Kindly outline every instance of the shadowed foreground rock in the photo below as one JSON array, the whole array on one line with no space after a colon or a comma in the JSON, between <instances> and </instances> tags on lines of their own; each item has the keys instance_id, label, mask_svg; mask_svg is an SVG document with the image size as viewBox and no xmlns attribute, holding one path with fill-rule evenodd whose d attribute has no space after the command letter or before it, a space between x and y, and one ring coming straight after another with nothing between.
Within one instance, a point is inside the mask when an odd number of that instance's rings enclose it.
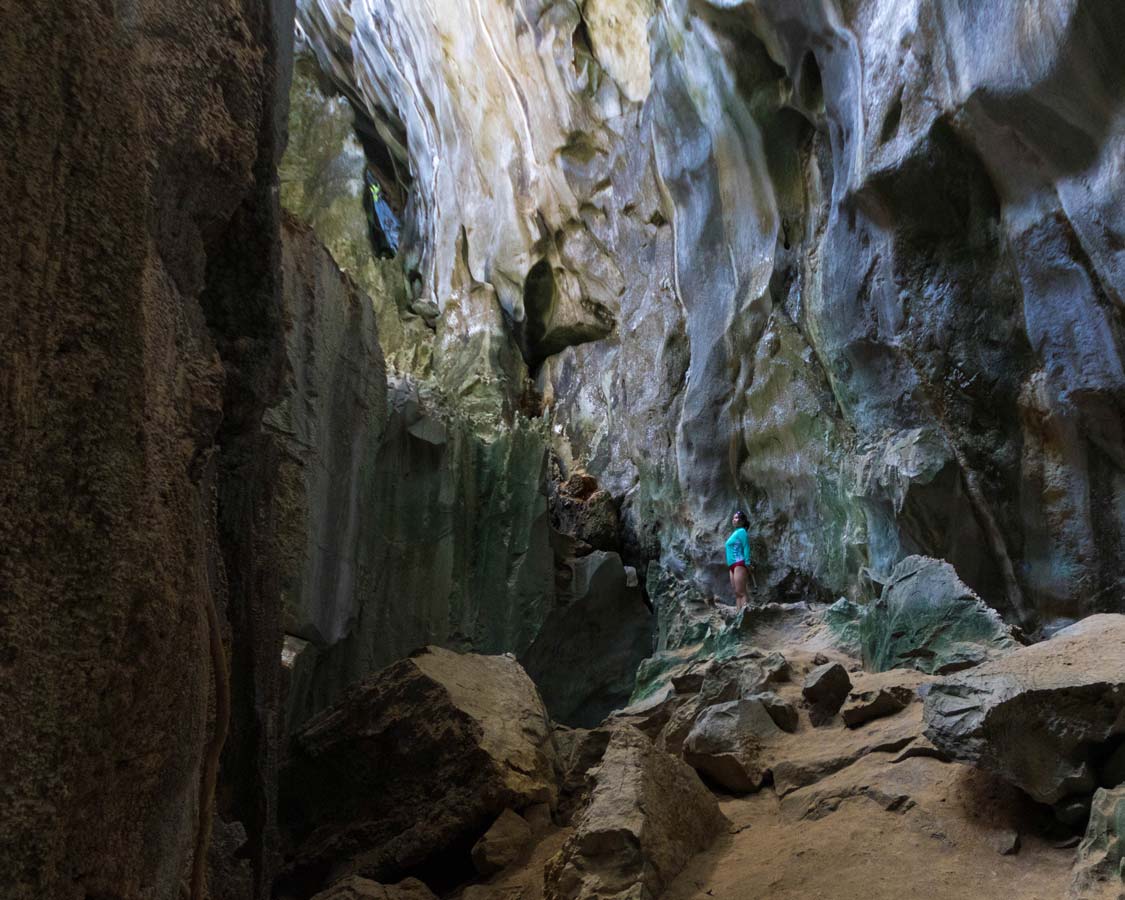
<instances>
[{"instance_id":1,"label":"shadowed foreground rock","mask_svg":"<svg viewBox=\"0 0 1125 900\"><path fill-rule=\"evenodd\" d=\"M615 730L598 769L593 774L595 785L589 805L579 817L574 834L548 865L545 874L546 900L586 900L590 898L629 898L633 900L655 899L695 854L707 848L726 824L712 795L687 765L657 749L643 733L626 724Z\"/></svg>"},{"instance_id":2,"label":"shadowed foreground rock","mask_svg":"<svg viewBox=\"0 0 1125 900\"><path fill-rule=\"evenodd\" d=\"M1070 796L1089 796L1099 784L1098 766L1104 745L1125 731L1125 615L1096 615L1064 630L1049 641L1024 649L933 685L925 701L926 736L954 760L975 764L1018 786L1039 802L1054 804Z\"/></svg>"},{"instance_id":3,"label":"shadowed foreground rock","mask_svg":"<svg viewBox=\"0 0 1125 900\"><path fill-rule=\"evenodd\" d=\"M342 701L309 721L294 737L289 760L282 777L282 821L289 852L288 877L297 889L313 890L329 878L350 873L385 882L422 870L427 862L438 857L443 875L460 866L469 867L469 849L503 811L556 800L555 761L549 721L533 684L513 658L460 655L433 646L386 669L354 688Z\"/></svg>"}]
</instances>

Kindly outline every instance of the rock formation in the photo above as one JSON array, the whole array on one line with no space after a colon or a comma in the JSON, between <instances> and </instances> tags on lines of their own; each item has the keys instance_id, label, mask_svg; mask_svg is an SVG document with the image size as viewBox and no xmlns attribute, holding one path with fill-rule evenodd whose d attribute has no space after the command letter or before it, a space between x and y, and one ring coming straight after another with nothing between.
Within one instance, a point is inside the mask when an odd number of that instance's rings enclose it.
<instances>
[{"instance_id":1,"label":"rock formation","mask_svg":"<svg viewBox=\"0 0 1125 900\"><path fill-rule=\"evenodd\" d=\"M926 699L926 734L935 745L953 758L987 768L1022 789L1039 802L1057 804L1073 797L1089 796L1099 785L1100 765L1125 732L1125 615L1095 615L1061 632L1049 641L1023 649L932 685Z\"/></svg>"},{"instance_id":2,"label":"rock formation","mask_svg":"<svg viewBox=\"0 0 1125 900\"><path fill-rule=\"evenodd\" d=\"M823 0L125 0L45 4L1 0L0 124L5 222L0 288L0 864L11 896L79 900L538 899L768 894L774 900L814 897L1093 897L1121 892L1125 765L1125 268L1125 11L1114 0ZM750 608L734 611L721 547L735 506L750 518Z\"/></svg>"},{"instance_id":3,"label":"rock formation","mask_svg":"<svg viewBox=\"0 0 1125 900\"><path fill-rule=\"evenodd\" d=\"M429 870L435 877L456 875L459 867L469 869L469 850L502 812L557 800L554 745L546 712L532 682L512 657L465 656L432 646L357 685L336 704L305 723L294 736L281 781L281 818L286 844L286 884L304 893L346 873L384 882L422 871L439 859L443 865Z\"/></svg>"},{"instance_id":4,"label":"rock formation","mask_svg":"<svg viewBox=\"0 0 1125 900\"><path fill-rule=\"evenodd\" d=\"M615 730L593 779L596 785L570 839L545 870L545 900L575 900L593 897L635 897L641 900L657 897L695 854L708 847L726 824L715 801L689 767L659 751L646 736L627 724Z\"/></svg>"},{"instance_id":5,"label":"rock formation","mask_svg":"<svg viewBox=\"0 0 1125 900\"><path fill-rule=\"evenodd\" d=\"M735 504L747 506L762 579L776 586L796 576L815 590L847 593L862 565L884 579L903 557L917 552L950 561L969 586L1012 619L1088 614L1113 604L1119 593L1121 418L1117 405L1125 381L1117 311L1122 289L1121 76L1114 49L1124 27L1113 3L1044 0L983 13L973 5L869 0L794 8L791 3L481 1L469 17L453 2L367 0L358 6L323 0L300 5L300 23L326 77L358 106L410 193L415 237L403 254L424 298L467 349L490 328L491 309L460 299L487 295L507 320L556 424L559 455L580 464L622 503L624 520L650 555L689 565L709 588L722 585L715 535ZM447 337L439 353L460 353Z\"/></svg>"}]
</instances>

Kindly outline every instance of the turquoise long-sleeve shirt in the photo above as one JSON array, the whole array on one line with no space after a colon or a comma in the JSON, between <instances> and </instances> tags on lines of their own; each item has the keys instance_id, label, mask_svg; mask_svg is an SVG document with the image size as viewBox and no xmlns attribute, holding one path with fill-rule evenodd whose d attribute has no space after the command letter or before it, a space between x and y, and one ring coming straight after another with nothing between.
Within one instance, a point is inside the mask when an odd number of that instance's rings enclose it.
<instances>
[{"instance_id":1,"label":"turquoise long-sleeve shirt","mask_svg":"<svg viewBox=\"0 0 1125 900\"><path fill-rule=\"evenodd\" d=\"M734 530L725 543L726 561L728 567L738 562L749 564L750 560L750 550L748 534L745 528L740 527Z\"/></svg>"}]
</instances>

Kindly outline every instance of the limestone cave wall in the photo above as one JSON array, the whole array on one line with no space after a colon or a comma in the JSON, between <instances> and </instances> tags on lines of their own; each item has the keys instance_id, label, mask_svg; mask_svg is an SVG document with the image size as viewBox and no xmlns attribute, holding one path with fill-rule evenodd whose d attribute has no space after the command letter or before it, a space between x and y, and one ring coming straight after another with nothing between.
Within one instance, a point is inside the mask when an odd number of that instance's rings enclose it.
<instances>
[{"instance_id":1,"label":"limestone cave wall","mask_svg":"<svg viewBox=\"0 0 1125 900\"><path fill-rule=\"evenodd\" d=\"M714 588L725 578L715 547L733 506L748 508L755 553L770 587L786 595L834 597L881 578L912 552L942 557L1010 619L1029 625L1118 605L1123 534L1122 421L1122 71L1116 60L1125 24L1110 0L1042 0L1019 4L862 0L813 3L683 0L473 0L304 0L297 10L301 31L325 76L361 113L389 157L408 202L404 261L413 303L440 311L435 364L455 371L500 317L537 388L561 459L598 477L617 498L637 551Z\"/></svg>"}]
</instances>

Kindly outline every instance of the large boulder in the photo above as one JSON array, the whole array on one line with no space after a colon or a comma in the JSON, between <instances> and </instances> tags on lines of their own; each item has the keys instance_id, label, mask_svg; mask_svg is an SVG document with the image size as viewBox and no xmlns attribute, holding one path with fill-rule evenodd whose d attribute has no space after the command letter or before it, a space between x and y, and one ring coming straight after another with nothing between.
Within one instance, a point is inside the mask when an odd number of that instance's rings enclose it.
<instances>
[{"instance_id":1,"label":"large boulder","mask_svg":"<svg viewBox=\"0 0 1125 900\"><path fill-rule=\"evenodd\" d=\"M738 793L757 791L769 775L771 762L763 751L783 734L760 699L747 699L718 704L705 709L695 723L684 744L684 760L725 789Z\"/></svg>"},{"instance_id":2,"label":"large boulder","mask_svg":"<svg viewBox=\"0 0 1125 900\"><path fill-rule=\"evenodd\" d=\"M577 821L575 831L545 870L545 897L549 900L577 900L581 898L619 898L633 900L650 900L657 897L693 856L708 847L726 824L715 799L690 767L656 748L646 736L631 726L623 725L615 730L600 765L594 774L595 785L590 802Z\"/></svg>"},{"instance_id":3,"label":"large boulder","mask_svg":"<svg viewBox=\"0 0 1125 900\"><path fill-rule=\"evenodd\" d=\"M391 881L421 869L430 858L441 856L443 866L452 865L461 852L468 867L468 850L503 811L556 800L555 753L548 716L531 680L511 656L460 655L434 646L393 665L352 689L342 701L312 719L294 735L281 786L281 816L289 857L288 877L299 887L320 886L312 882L327 875L357 874L379 881Z\"/></svg>"},{"instance_id":4,"label":"large boulder","mask_svg":"<svg viewBox=\"0 0 1125 900\"><path fill-rule=\"evenodd\" d=\"M972 763L999 775L1042 803L1056 803L1068 797L1090 795L1099 784L1099 766L1107 743L1125 732L1125 615L1105 614L1092 616L1064 630L1047 642L1023 649L932 685L925 701L926 734L935 745L955 760Z\"/></svg>"},{"instance_id":5,"label":"large boulder","mask_svg":"<svg viewBox=\"0 0 1125 900\"><path fill-rule=\"evenodd\" d=\"M1085 836L1079 847L1073 871L1069 900L1118 900L1125 892L1125 785L1111 790L1100 789L1095 793Z\"/></svg>"},{"instance_id":6,"label":"large boulder","mask_svg":"<svg viewBox=\"0 0 1125 900\"><path fill-rule=\"evenodd\" d=\"M521 661L538 686L554 720L575 727L593 727L602 721L609 712L626 704L632 695L637 667L653 650L654 619L634 578L631 583L618 553L595 551L583 557L567 560L564 564L571 576L565 592L560 591L559 606L548 616L532 645L521 656Z\"/></svg>"},{"instance_id":7,"label":"large boulder","mask_svg":"<svg viewBox=\"0 0 1125 900\"><path fill-rule=\"evenodd\" d=\"M860 642L865 666L875 672L898 668L913 668L928 673L947 673L970 667L1017 647L1010 630L997 613L959 579L952 565L945 561L919 556L906 557L894 568L880 598L864 609L859 625Z\"/></svg>"}]
</instances>

